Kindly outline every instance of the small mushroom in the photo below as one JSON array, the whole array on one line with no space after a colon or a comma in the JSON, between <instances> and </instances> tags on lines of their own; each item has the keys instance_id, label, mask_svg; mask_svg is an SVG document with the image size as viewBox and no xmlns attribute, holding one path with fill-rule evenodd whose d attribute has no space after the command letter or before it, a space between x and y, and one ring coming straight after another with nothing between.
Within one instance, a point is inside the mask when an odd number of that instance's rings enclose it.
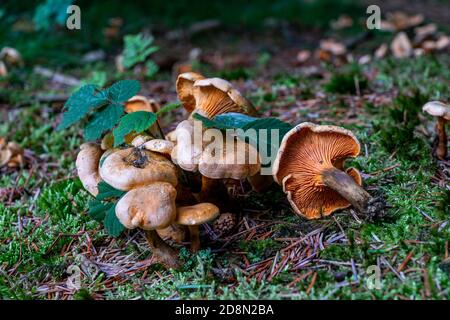
<instances>
[{"instance_id":1,"label":"small mushroom","mask_svg":"<svg viewBox=\"0 0 450 320\"><path fill-rule=\"evenodd\" d=\"M195 81L194 86L194 91L193 91L196 103L194 111L208 118L212 118L217 115L225 113L234 112L243 113L251 115L255 115L256 111L251 102L241 95L241 93L228 81L218 78L209 78Z\"/></svg>"},{"instance_id":2,"label":"small mushroom","mask_svg":"<svg viewBox=\"0 0 450 320\"><path fill-rule=\"evenodd\" d=\"M125 102L125 111L128 113L136 112L138 111L157 112L160 108L159 104L155 101L153 99L149 99L144 96L138 95L136 95L131 98Z\"/></svg>"},{"instance_id":3,"label":"small mushroom","mask_svg":"<svg viewBox=\"0 0 450 320\"><path fill-rule=\"evenodd\" d=\"M8 73L7 68L3 61L0 60L0 77L4 77L8 75Z\"/></svg>"},{"instance_id":4,"label":"small mushroom","mask_svg":"<svg viewBox=\"0 0 450 320\"><path fill-rule=\"evenodd\" d=\"M152 250L155 260L170 268L176 268L179 266L176 251L160 238L156 230L167 228L175 220L177 213L175 201L176 197L176 190L170 183L164 182L155 182L146 186L133 189L129 191L117 202L115 210L116 215L120 222L128 229L140 228L145 230L147 240Z\"/></svg>"},{"instance_id":5,"label":"small mushroom","mask_svg":"<svg viewBox=\"0 0 450 320\"><path fill-rule=\"evenodd\" d=\"M167 159L163 156L153 152L144 149L130 148L115 151L108 155L103 161L99 171L103 180L115 188L120 190L127 191L137 187L144 186L154 182L168 182L174 186L177 186L177 174L176 167Z\"/></svg>"},{"instance_id":6,"label":"small mushroom","mask_svg":"<svg viewBox=\"0 0 450 320\"><path fill-rule=\"evenodd\" d=\"M346 129L334 126L322 125L317 125L310 123L302 123L291 130L284 137L273 166L273 175L276 182L282 186L295 212L308 219L313 219L329 215L333 212L353 205L357 210L369 216L382 213L381 211L384 207L384 200L377 198L372 198L361 186L361 178L359 172L353 168L343 171L343 165L346 158L358 156L360 149L360 144L354 135Z\"/></svg>"},{"instance_id":7,"label":"small mushroom","mask_svg":"<svg viewBox=\"0 0 450 320\"><path fill-rule=\"evenodd\" d=\"M432 101L427 103L422 107L423 111L437 118L437 122L436 129L437 127L438 144L436 152L437 157L444 160L447 155L447 137L445 127L446 123L450 121L450 105L445 104L439 101Z\"/></svg>"},{"instance_id":8,"label":"small mushroom","mask_svg":"<svg viewBox=\"0 0 450 320\"><path fill-rule=\"evenodd\" d=\"M76 161L76 166L79 177L85 189L94 196L98 195L98 183L102 180L99 173L99 162L102 155L103 151L99 145L94 143L85 143L80 146L80 151L77 156Z\"/></svg>"},{"instance_id":9,"label":"small mushroom","mask_svg":"<svg viewBox=\"0 0 450 320\"><path fill-rule=\"evenodd\" d=\"M195 108L196 102L193 93L193 86L195 81L200 80L205 78L204 76L198 73L192 72L186 72L179 75L176 82L176 88L178 97L186 111L190 114Z\"/></svg>"},{"instance_id":10,"label":"small mushroom","mask_svg":"<svg viewBox=\"0 0 450 320\"><path fill-rule=\"evenodd\" d=\"M200 203L195 205L189 206L179 207L177 213L177 217L175 222L180 225L188 226L190 234L191 246L191 252L197 252L200 248L199 225L209 222L215 219L219 214L219 208L211 203Z\"/></svg>"},{"instance_id":11,"label":"small mushroom","mask_svg":"<svg viewBox=\"0 0 450 320\"><path fill-rule=\"evenodd\" d=\"M20 66L24 64L22 57L22 56L18 50L14 48L8 47L4 47L0 52L0 58L8 64L11 65L16 65Z\"/></svg>"},{"instance_id":12,"label":"small mushroom","mask_svg":"<svg viewBox=\"0 0 450 320\"><path fill-rule=\"evenodd\" d=\"M174 143L170 141L162 139L152 139L142 144L142 147L147 150L162 154L170 157L170 155L174 147Z\"/></svg>"}]
</instances>

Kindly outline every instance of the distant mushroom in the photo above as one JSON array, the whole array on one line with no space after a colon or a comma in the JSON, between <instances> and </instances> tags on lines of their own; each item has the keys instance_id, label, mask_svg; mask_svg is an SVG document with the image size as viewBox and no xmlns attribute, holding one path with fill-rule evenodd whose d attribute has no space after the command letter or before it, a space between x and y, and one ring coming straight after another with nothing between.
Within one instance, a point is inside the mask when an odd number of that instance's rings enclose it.
<instances>
[{"instance_id":1,"label":"distant mushroom","mask_svg":"<svg viewBox=\"0 0 450 320\"><path fill-rule=\"evenodd\" d=\"M164 182L154 182L146 186L133 189L129 191L117 202L115 210L116 215L120 222L128 229L140 228L144 230L148 243L152 250L155 260L165 265L170 268L177 268L179 265L177 258L177 252L165 242L158 234L156 230L166 228L173 223L176 217L177 213L175 201L176 197L176 190L170 183Z\"/></svg>"},{"instance_id":2,"label":"distant mushroom","mask_svg":"<svg viewBox=\"0 0 450 320\"><path fill-rule=\"evenodd\" d=\"M144 186L153 182L168 182L174 186L177 186L177 174L176 167L170 161L160 154L143 149L131 148L116 150L103 159L99 171L103 180L115 188L120 190L127 191L137 187Z\"/></svg>"},{"instance_id":3,"label":"distant mushroom","mask_svg":"<svg viewBox=\"0 0 450 320\"><path fill-rule=\"evenodd\" d=\"M95 196L98 194L98 183L102 180L99 173L99 162L102 155L103 151L99 145L94 143L85 143L80 146L80 151L77 156L76 161L76 166L79 177L85 189L90 193Z\"/></svg>"},{"instance_id":4,"label":"distant mushroom","mask_svg":"<svg viewBox=\"0 0 450 320\"><path fill-rule=\"evenodd\" d=\"M219 213L219 208L211 203L200 203L195 205L189 206L179 207L177 213L177 217L175 222L180 225L188 226L190 234L191 246L191 251L196 252L200 249L199 226L200 225L211 221L218 217Z\"/></svg>"},{"instance_id":5,"label":"distant mushroom","mask_svg":"<svg viewBox=\"0 0 450 320\"><path fill-rule=\"evenodd\" d=\"M371 217L382 213L385 204L382 199L371 197L361 186L361 178L359 172L354 167L344 171L343 165L345 160L350 157L356 157L360 151L360 145L356 137L349 131L340 127L324 125L317 125L310 123L302 123L291 130L284 136L273 167L273 175L276 182L282 185L290 203L296 213L308 219L313 219L329 215L333 212L353 205L357 210Z\"/></svg>"},{"instance_id":6,"label":"distant mushroom","mask_svg":"<svg viewBox=\"0 0 450 320\"><path fill-rule=\"evenodd\" d=\"M437 125L436 125L438 140L438 144L436 154L439 159L445 159L447 155L447 137L445 127L446 123L450 121L450 105L443 103L439 101L432 101L427 103L423 107L423 111L437 118Z\"/></svg>"}]
</instances>

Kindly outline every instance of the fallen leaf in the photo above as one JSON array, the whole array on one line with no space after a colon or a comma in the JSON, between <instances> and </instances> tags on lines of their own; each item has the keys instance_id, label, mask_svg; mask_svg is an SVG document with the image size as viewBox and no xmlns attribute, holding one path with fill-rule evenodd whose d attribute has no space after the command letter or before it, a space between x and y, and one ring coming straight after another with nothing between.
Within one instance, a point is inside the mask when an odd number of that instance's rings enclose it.
<instances>
[{"instance_id":1,"label":"fallen leaf","mask_svg":"<svg viewBox=\"0 0 450 320\"><path fill-rule=\"evenodd\" d=\"M300 50L297 54L296 59L298 63L302 64L306 62L311 56L311 52L308 50Z\"/></svg>"},{"instance_id":2,"label":"fallen leaf","mask_svg":"<svg viewBox=\"0 0 450 320\"><path fill-rule=\"evenodd\" d=\"M412 46L410 41L408 37L405 32L401 32L397 34L397 35L393 40L391 44L391 50L393 54L396 58L403 58L411 56L413 52Z\"/></svg>"},{"instance_id":3,"label":"fallen leaf","mask_svg":"<svg viewBox=\"0 0 450 320\"><path fill-rule=\"evenodd\" d=\"M424 26L418 27L417 26L414 30L415 34L415 41L416 43L420 43L424 41L426 39L430 37L436 33L437 29L437 28L436 24L432 23Z\"/></svg>"},{"instance_id":4,"label":"fallen leaf","mask_svg":"<svg viewBox=\"0 0 450 320\"><path fill-rule=\"evenodd\" d=\"M424 20L424 16L421 14L412 15L410 16L403 12L400 11L390 12L386 13L387 20L381 20L381 29L391 31L399 31L403 30L420 25Z\"/></svg>"},{"instance_id":5,"label":"fallen leaf","mask_svg":"<svg viewBox=\"0 0 450 320\"><path fill-rule=\"evenodd\" d=\"M344 55L347 51L345 45L333 39L325 39L327 40L322 40L320 43L320 49L327 52L331 53L332 55L339 56Z\"/></svg>"},{"instance_id":6,"label":"fallen leaf","mask_svg":"<svg viewBox=\"0 0 450 320\"><path fill-rule=\"evenodd\" d=\"M336 21L332 21L331 23L331 27L336 30L343 29L349 27L353 25L353 20L350 16L346 15L341 15Z\"/></svg>"},{"instance_id":7,"label":"fallen leaf","mask_svg":"<svg viewBox=\"0 0 450 320\"><path fill-rule=\"evenodd\" d=\"M381 59L385 57L387 53L388 49L388 45L384 43L376 50L374 55L376 59Z\"/></svg>"},{"instance_id":8,"label":"fallen leaf","mask_svg":"<svg viewBox=\"0 0 450 320\"><path fill-rule=\"evenodd\" d=\"M445 35L441 35L436 42L436 49L438 50L442 50L448 47L450 43L450 39L449 37Z\"/></svg>"}]
</instances>

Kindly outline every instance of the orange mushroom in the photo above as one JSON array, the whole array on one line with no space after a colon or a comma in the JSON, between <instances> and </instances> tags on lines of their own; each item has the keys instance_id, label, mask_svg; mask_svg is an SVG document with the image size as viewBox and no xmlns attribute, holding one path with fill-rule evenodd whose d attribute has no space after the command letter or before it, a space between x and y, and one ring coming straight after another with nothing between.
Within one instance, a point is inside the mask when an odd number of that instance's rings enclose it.
<instances>
[{"instance_id":1,"label":"orange mushroom","mask_svg":"<svg viewBox=\"0 0 450 320\"><path fill-rule=\"evenodd\" d=\"M384 202L380 199L371 197L361 186L362 181L359 173L355 168L350 168L343 172L344 161L348 158L356 157L360 151L360 145L356 137L349 131L340 127L324 125L317 125L310 123L302 123L291 130L284 137L273 167L273 175L276 182L282 185L288 199L296 213L308 219L314 219L329 215L336 210L346 208L352 205L359 211L366 214L376 213L383 208Z\"/></svg>"}]
</instances>

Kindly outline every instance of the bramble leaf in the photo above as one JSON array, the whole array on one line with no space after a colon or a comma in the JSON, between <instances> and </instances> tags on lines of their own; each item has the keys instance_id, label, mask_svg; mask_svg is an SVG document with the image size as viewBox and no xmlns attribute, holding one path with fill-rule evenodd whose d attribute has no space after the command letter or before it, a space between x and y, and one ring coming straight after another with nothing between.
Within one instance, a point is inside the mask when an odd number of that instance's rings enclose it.
<instances>
[{"instance_id":1,"label":"bramble leaf","mask_svg":"<svg viewBox=\"0 0 450 320\"><path fill-rule=\"evenodd\" d=\"M124 107L120 104L114 103L109 105L102 110L94 114L92 118L85 128L84 132L85 138L89 141L95 140L101 137L102 134L106 131L113 128L118 122L120 118L124 112Z\"/></svg>"},{"instance_id":2,"label":"bramble leaf","mask_svg":"<svg viewBox=\"0 0 450 320\"><path fill-rule=\"evenodd\" d=\"M116 237L120 235L123 231L125 228L120 222L117 217L115 213L115 210L116 204L113 204L106 213L105 217L103 222L106 230L110 236Z\"/></svg>"},{"instance_id":3,"label":"bramble leaf","mask_svg":"<svg viewBox=\"0 0 450 320\"><path fill-rule=\"evenodd\" d=\"M93 199L88 202L89 209L88 213L90 217L91 217L95 220L101 222L103 221L106 215L106 212L114 205L111 203L105 203L96 199Z\"/></svg>"},{"instance_id":4,"label":"bramble leaf","mask_svg":"<svg viewBox=\"0 0 450 320\"><path fill-rule=\"evenodd\" d=\"M98 185L99 194L96 196L96 200L100 201L111 198L120 198L126 192L119 190L118 190L111 186L107 183L103 181L101 181Z\"/></svg>"},{"instance_id":5,"label":"bramble leaf","mask_svg":"<svg viewBox=\"0 0 450 320\"><path fill-rule=\"evenodd\" d=\"M122 80L115 83L107 89L109 97L113 101L117 103L121 103L126 101L135 95L139 92L141 87L139 81L133 80Z\"/></svg>"},{"instance_id":6,"label":"bramble leaf","mask_svg":"<svg viewBox=\"0 0 450 320\"><path fill-rule=\"evenodd\" d=\"M126 135L134 131L134 132L139 133L147 129L157 121L157 116L154 112L140 111L130 113L122 117L118 126L113 132L114 138L114 147L118 146L123 143Z\"/></svg>"},{"instance_id":7,"label":"bramble leaf","mask_svg":"<svg viewBox=\"0 0 450 320\"><path fill-rule=\"evenodd\" d=\"M73 94L71 96L67 101L64 107L66 110L60 123L57 128L57 130L61 130L66 128L80 120L87 115L87 113L93 109L102 105L106 104L108 101L106 97L102 92L96 93L97 86L90 84L82 87Z\"/></svg>"}]
</instances>

